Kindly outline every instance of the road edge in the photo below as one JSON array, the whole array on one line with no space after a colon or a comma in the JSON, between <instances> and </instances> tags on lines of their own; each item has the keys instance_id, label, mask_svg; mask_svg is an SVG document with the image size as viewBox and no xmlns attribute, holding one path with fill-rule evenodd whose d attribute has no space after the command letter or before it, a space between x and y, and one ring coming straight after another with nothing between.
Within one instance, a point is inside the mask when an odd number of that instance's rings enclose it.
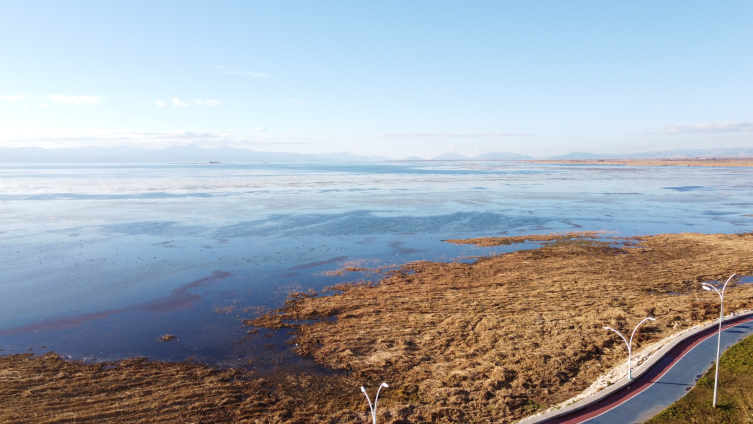
<instances>
[{"instance_id":1,"label":"road edge","mask_svg":"<svg viewBox=\"0 0 753 424\"><path fill-rule=\"evenodd\" d=\"M572 413L598 402L625 388L631 384L638 378L645 374L672 351L676 346L688 339L708 330L712 326L719 324L719 318L702 324L680 337L675 338L649 357L646 361L632 370L633 380L628 380L624 378L611 386L598 392L591 396L566 406L537 415L531 416L516 422L522 424L533 424L542 423L551 419ZM753 309L748 309L725 316L723 322L726 323L753 316Z\"/></svg>"}]
</instances>

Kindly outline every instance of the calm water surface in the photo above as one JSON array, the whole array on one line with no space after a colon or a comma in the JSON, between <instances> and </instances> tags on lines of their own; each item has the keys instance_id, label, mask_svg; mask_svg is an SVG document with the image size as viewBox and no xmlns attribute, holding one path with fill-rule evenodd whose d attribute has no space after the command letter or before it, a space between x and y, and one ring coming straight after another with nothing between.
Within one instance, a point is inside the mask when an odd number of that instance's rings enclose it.
<instances>
[{"instance_id":1,"label":"calm water surface","mask_svg":"<svg viewBox=\"0 0 753 424\"><path fill-rule=\"evenodd\" d=\"M290 292L320 289L341 282L375 278L358 272L334 277L327 273L347 265L372 266L396 265L420 259L449 261L537 246L533 244L493 248L452 245L441 241L447 238L597 230L626 235L684 232L748 232L753 228L753 192L753 168L584 166L498 162L408 162L373 164L132 165L0 166L0 344L1 354L54 351L72 358L99 361L138 356L162 360L193 360L223 366L245 366L267 372L276 365L312 370L310 361L293 355L289 342L292 336L284 331L265 331L250 335L240 321L266 309L279 307ZM179 340L160 344L156 337L168 333L177 335Z\"/></svg>"}]
</instances>

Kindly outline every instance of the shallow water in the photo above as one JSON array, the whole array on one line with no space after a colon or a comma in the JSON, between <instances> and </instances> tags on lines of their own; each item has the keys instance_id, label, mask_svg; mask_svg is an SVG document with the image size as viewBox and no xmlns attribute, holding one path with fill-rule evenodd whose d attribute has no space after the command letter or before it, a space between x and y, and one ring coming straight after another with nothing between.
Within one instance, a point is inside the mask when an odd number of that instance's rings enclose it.
<instances>
[{"instance_id":1,"label":"shallow water","mask_svg":"<svg viewBox=\"0 0 753 424\"><path fill-rule=\"evenodd\" d=\"M292 353L287 331L249 333L240 321L268 308L278 308L290 292L314 290L342 282L378 278L362 272L330 277L325 273L347 265L366 267L396 265L415 260L467 260L475 256L539 246L533 243L492 248L453 245L441 241L448 238L524 234L579 230L605 230L617 235L650 234L687 231L708 233L752 231L753 177L752 168L587 166L496 162L413 162L373 164L128 165L35 166L1 166L0 174L0 354L30 351L38 354L52 350L72 358L103 361L139 355L161 360L193 359L216 365L257 367L268 372L275 365L311 369L311 362ZM179 336L174 342L158 343L156 337L168 333Z\"/></svg>"}]
</instances>

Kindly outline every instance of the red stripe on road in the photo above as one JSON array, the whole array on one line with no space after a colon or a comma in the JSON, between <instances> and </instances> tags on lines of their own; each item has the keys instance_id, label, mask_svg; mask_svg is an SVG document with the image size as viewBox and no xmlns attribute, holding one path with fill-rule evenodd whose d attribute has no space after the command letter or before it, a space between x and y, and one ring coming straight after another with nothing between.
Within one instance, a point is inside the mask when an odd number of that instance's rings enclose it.
<instances>
[{"instance_id":1,"label":"red stripe on road","mask_svg":"<svg viewBox=\"0 0 753 424\"><path fill-rule=\"evenodd\" d=\"M625 389L613 394L606 398L584 408L561 417L556 417L546 421L545 424L576 424L601 415L619 406L644 391L657 381L689 352L700 343L717 334L718 327L710 327L692 338L685 340L676 346L648 372L637 379ZM753 317L722 325L722 330L753 321ZM662 365L660 364L668 357L674 357L672 361ZM711 334L706 334L707 330Z\"/></svg>"}]
</instances>

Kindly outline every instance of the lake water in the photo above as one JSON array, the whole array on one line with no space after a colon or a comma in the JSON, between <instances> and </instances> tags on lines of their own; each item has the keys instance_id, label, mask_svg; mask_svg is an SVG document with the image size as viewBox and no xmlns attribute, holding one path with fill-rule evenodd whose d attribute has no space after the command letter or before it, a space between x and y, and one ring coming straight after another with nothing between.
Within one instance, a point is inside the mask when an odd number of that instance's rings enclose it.
<instances>
[{"instance_id":1,"label":"lake water","mask_svg":"<svg viewBox=\"0 0 753 424\"><path fill-rule=\"evenodd\" d=\"M538 246L531 244L492 248L454 245L441 241L448 238L601 230L627 235L685 232L747 232L753 230L753 193L753 168L588 166L491 162L401 162L374 164L293 164L0 166L0 354L54 351L70 358L100 361L139 356L160 360L193 360L223 366L244 366L266 372L277 366L313 370L310 360L292 355L287 331L265 331L249 335L241 320L282 304L288 293L377 277L362 273L331 276L329 272L350 264L365 267L396 265L420 259L449 261ZM156 338L169 332L179 339L161 344Z\"/></svg>"}]
</instances>

